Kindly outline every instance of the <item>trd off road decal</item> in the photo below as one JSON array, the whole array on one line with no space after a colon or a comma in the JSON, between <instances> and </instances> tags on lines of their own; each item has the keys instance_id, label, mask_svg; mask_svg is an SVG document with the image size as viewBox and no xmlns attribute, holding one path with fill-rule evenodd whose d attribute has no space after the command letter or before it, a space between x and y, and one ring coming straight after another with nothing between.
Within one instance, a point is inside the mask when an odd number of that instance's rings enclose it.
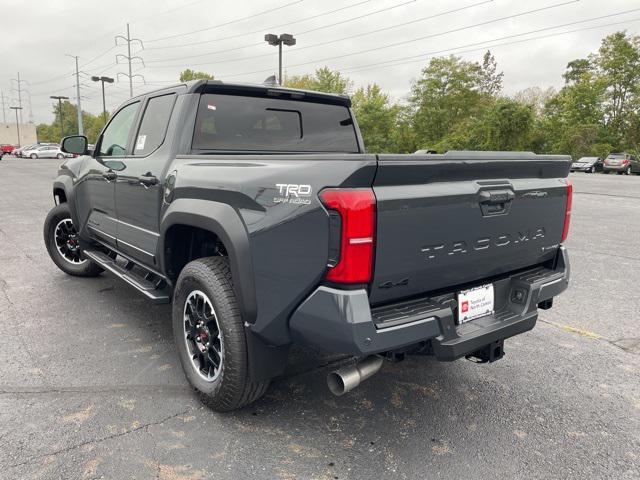
<instances>
[{"instance_id":1,"label":"trd off road decal","mask_svg":"<svg viewBox=\"0 0 640 480\"><path fill-rule=\"evenodd\" d=\"M311 198L312 189L310 185L298 184L276 184L276 188L278 191L278 196L274 197L274 203L283 203L307 205L311 203Z\"/></svg>"}]
</instances>

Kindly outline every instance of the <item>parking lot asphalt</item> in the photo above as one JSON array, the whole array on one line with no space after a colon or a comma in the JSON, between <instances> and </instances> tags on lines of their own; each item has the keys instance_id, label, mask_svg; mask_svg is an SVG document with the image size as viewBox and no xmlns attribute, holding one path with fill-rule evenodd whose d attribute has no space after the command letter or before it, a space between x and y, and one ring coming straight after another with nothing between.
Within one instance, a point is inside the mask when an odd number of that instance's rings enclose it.
<instances>
[{"instance_id":1,"label":"parking lot asphalt","mask_svg":"<svg viewBox=\"0 0 640 480\"><path fill-rule=\"evenodd\" d=\"M42 239L42 222L52 205L51 186L59 161L4 158L0 163L0 479L214 479L525 478L640 478L640 177L572 174L575 196L569 245L572 271L571 285L550 311L542 311L536 329L505 342L506 357L493 364L478 365L464 360L445 364L421 357L383 366L381 372L344 397L333 397L326 388L325 377L332 359L294 351L287 376L274 382L265 397L242 411L220 415L205 408L185 381L172 341L169 306L154 306L108 273L94 279L73 278L60 272L48 257Z\"/></svg>"}]
</instances>

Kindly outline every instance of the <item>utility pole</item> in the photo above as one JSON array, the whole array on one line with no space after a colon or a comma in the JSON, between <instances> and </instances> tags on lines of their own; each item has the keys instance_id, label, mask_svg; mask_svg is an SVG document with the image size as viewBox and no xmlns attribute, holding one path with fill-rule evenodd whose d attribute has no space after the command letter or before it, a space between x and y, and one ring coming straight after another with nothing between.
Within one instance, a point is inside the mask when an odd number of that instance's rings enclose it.
<instances>
[{"instance_id":1,"label":"utility pole","mask_svg":"<svg viewBox=\"0 0 640 480\"><path fill-rule=\"evenodd\" d=\"M278 46L279 50L279 70L278 81L279 85L282 85L282 45L292 46L296 44L296 39L290 34L282 34L278 36L274 34L265 34L264 40L270 45L274 46Z\"/></svg>"},{"instance_id":2,"label":"utility pole","mask_svg":"<svg viewBox=\"0 0 640 480\"><path fill-rule=\"evenodd\" d=\"M92 76L91 79L92 81L96 82L100 81L102 86L102 90L103 112L103 119L105 124L106 124L107 118L106 106L105 95L105 90L104 86L105 82L108 83L113 83L114 79L110 77L102 76L100 77L96 76Z\"/></svg>"},{"instance_id":3,"label":"utility pole","mask_svg":"<svg viewBox=\"0 0 640 480\"><path fill-rule=\"evenodd\" d=\"M18 95L18 106L21 107L20 110L20 123L23 123L22 112L22 84L24 83L29 84L25 80L21 80L20 78L20 74L21 73L17 72L17 79L11 79L11 82L16 82L16 87L12 87L12 91L16 91Z\"/></svg>"},{"instance_id":4,"label":"utility pole","mask_svg":"<svg viewBox=\"0 0 640 480\"><path fill-rule=\"evenodd\" d=\"M137 74L134 75L132 71L132 60L139 60L145 68L144 60L139 56L131 56L131 44L134 42L138 42L143 50L144 48L143 42L139 39L135 38L131 38L129 23L127 23L127 32L126 37L119 35L115 37L115 45L119 47L118 40L119 38L126 42L127 50L127 55L121 54L116 54L116 63L119 63L119 58L122 57L128 64L128 73L118 72L117 79L121 75L128 77L130 90L130 96L133 97L133 83L132 81L134 77L139 77L145 82L144 76Z\"/></svg>"},{"instance_id":5,"label":"utility pole","mask_svg":"<svg viewBox=\"0 0 640 480\"><path fill-rule=\"evenodd\" d=\"M0 97L2 106L3 122L4 123L6 123L6 112L5 107L4 92L2 91L0 91Z\"/></svg>"},{"instance_id":6,"label":"utility pole","mask_svg":"<svg viewBox=\"0 0 640 480\"><path fill-rule=\"evenodd\" d=\"M62 96L50 96L51 99L58 100L59 106L60 123L61 133L61 140L64 136L63 115L62 103L62 100L68 100L69 98L70 97Z\"/></svg>"},{"instance_id":7,"label":"utility pole","mask_svg":"<svg viewBox=\"0 0 640 480\"><path fill-rule=\"evenodd\" d=\"M82 113L81 103L80 86L79 68L78 63L79 58L80 57L68 54L64 54L67 56L75 59L76 73L75 72L76 80L77 106L78 131L79 136L84 134L83 128Z\"/></svg>"},{"instance_id":8,"label":"utility pole","mask_svg":"<svg viewBox=\"0 0 640 480\"><path fill-rule=\"evenodd\" d=\"M21 112L22 108L23 107L17 106L12 106L9 108L15 110L16 122L17 133L18 139L18 147L19 149L21 145L20 138L20 133L18 115L18 114L19 109Z\"/></svg>"}]
</instances>

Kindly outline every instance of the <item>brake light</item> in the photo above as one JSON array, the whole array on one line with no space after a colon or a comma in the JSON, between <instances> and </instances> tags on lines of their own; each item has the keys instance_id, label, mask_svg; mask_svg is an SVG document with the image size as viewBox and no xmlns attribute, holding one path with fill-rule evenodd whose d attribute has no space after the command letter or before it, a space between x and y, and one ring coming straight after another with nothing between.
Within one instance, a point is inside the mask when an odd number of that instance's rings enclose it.
<instances>
[{"instance_id":1,"label":"brake light","mask_svg":"<svg viewBox=\"0 0 640 480\"><path fill-rule=\"evenodd\" d=\"M338 283L370 283L372 275L375 234L376 200L372 189L368 188L356 189L332 189L322 190L319 195L320 199L327 209L335 211L339 214L341 220L340 239L340 250L339 259L334 266L330 266L325 278L330 281Z\"/></svg>"},{"instance_id":2,"label":"brake light","mask_svg":"<svg viewBox=\"0 0 640 480\"><path fill-rule=\"evenodd\" d=\"M565 179L567 196L566 199L566 205L564 223L562 235L561 242L565 242L568 236L570 224L572 204L572 200L573 188L571 181L569 179Z\"/></svg>"}]
</instances>

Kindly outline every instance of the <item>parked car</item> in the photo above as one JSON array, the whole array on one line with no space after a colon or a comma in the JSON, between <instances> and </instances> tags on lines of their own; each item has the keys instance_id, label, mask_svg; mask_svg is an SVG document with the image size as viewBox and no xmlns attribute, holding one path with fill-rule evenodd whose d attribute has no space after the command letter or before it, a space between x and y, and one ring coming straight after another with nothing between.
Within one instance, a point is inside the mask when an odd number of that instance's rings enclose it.
<instances>
[{"instance_id":1,"label":"parked car","mask_svg":"<svg viewBox=\"0 0 640 480\"><path fill-rule=\"evenodd\" d=\"M625 152L620 153L610 153L604 161L603 170L604 173L615 172L619 174L624 174L628 175L632 173L636 174L640 174L640 163L636 156L630 154Z\"/></svg>"},{"instance_id":2,"label":"parked car","mask_svg":"<svg viewBox=\"0 0 640 480\"><path fill-rule=\"evenodd\" d=\"M65 153L61 151L59 146L55 145L38 145L37 147L23 150L21 154L22 157L27 158L35 159L40 158L55 158L62 159L66 157Z\"/></svg>"},{"instance_id":3,"label":"parked car","mask_svg":"<svg viewBox=\"0 0 640 480\"><path fill-rule=\"evenodd\" d=\"M571 163L571 172L580 171L590 173L601 172L603 169L603 159L600 157L582 157L575 162Z\"/></svg>"},{"instance_id":4,"label":"parked car","mask_svg":"<svg viewBox=\"0 0 640 480\"><path fill-rule=\"evenodd\" d=\"M16 146L9 144L3 144L1 145L0 146L0 156L5 155L5 154L8 155L12 153L15 148L16 150Z\"/></svg>"},{"instance_id":5,"label":"parked car","mask_svg":"<svg viewBox=\"0 0 640 480\"><path fill-rule=\"evenodd\" d=\"M48 213L42 233L51 260L65 273L88 278L108 270L154 303L172 303L174 341L185 375L213 409L227 411L246 405L264 394L272 378L282 374L292 342L359 358L358 362L328 374L328 388L340 396L380 369L384 359L399 361L406 355L432 355L442 362L467 357L481 364L502 359L505 339L533 329L540 309L552 308L553 299L568 287L569 265L565 243L570 223L572 187L567 178L572 160L567 156L512 152L448 152L444 154L367 154L347 96L266 86L253 86L198 80L131 98L116 111L99 137L90 156L86 136L65 137L62 150L81 155L62 164L51 190L57 205Z\"/></svg>"},{"instance_id":6,"label":"parked car","mask_svg":"<svg viewBox=\"0 0 640 480\"><path fill-rule=\"evenodd\" d=\"M39 145L37 144L30 144L28 145L24 145L15 149L15 150L11 153L17 157L22 157L22 152L27 149L31 149L35 148Z\"/></svg>"}]
</instances>

